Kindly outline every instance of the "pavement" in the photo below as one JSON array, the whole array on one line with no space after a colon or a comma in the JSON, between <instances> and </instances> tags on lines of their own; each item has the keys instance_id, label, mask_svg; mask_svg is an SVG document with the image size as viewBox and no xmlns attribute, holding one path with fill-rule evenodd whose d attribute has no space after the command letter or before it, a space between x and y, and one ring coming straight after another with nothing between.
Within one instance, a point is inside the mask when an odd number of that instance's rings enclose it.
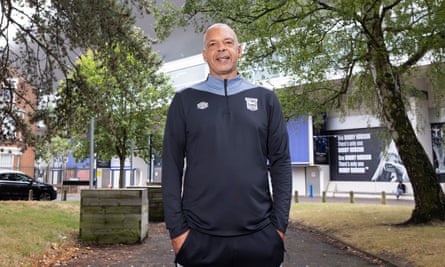
<instances>
[{"instance_id":1,"label":"pavement","mask_svg":"<svg viewBox=\"0 0 445 267\"><path fill-rule=\"evenodd\" d=\"M362 267L373 266L381 266L396 267L398 266L372 255L354 248L329 237L322 233L309 229L303 227L297 224L291 224L286 233L285 244L286 252L283 267L341 267L358 266ZM94 250L94 256L89 257L88 253L84 253L84 258L80 257L75 257L68 261L62 263L61 266L102 266L104 260L110 260L105 266L132 266L136 267L153 266L174 266L173 261L174 255L171 249L169 237L167 232L163 223L157 225L152 224L151 229L158 228L162 229L154 232L149 232L149 237L144 240L141 244L135 245L121 245L118 247L119 253L113 252L110 246L108 253L100 254L107 250L102 247L96 249L89 247ZM387 199L386 205L409 205L414 206L414 201L411 199ZM355 203L378 204L382 201L378 198L356 198ZM321 203L321 197L299 197L299 203ZM342 202L349 203L349 198L327 198L326 202L337 203ZM112 254L122 254L131 255L121 262L122 258L113 260ZM67 194L67 200L79 200L78 194Z\"/></svg>"}]
</instances>

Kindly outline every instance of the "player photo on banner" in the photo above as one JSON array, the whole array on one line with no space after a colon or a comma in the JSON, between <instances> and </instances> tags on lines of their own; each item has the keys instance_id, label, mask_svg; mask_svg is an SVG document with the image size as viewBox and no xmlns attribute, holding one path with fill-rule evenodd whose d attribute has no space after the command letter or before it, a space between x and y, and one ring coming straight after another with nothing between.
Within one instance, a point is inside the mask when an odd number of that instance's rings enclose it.
<instances>
[{"instance_id":1,"label":"player photo on banner","mask_svg":"<svg viewBox=\"0 0 445 267\"><path fill-rule=\"evenodd\" d=\"M368 181L397 182L399 181L408 182L409 180L406 169L403 164L393 141L389 142L384 142L380 141L382 129L378 128L367 128L365 129L359 129L331 132L330 134L336 137L330 141L332 162L331 175L331 179L341 181Z\"/></svg>"},{"instance_id":2,"label":"player photo on banner","mask_svg":"<svg viewBox=\"0 0 445 267\"><path fill-rule=\"evenodd\" d=\"M329 135L336 138L329 138L330 155L331 163L331 179L339 181L359 181L392 182L401 182L405 183L410 181L407 171L401 159L395 144L393 140L389 141L382 141L382 128L368 128L366 129L360 129L336 131L330 131ZM434 167L440 182L445 182L445 143L444 139L445 129L445 123L439 123L435 124L431 124L431 133Z\"/></svg>"},{"instance_id":3,"label":"player photo on banner","mask_svg":"<svg viewBox=\"0 0 445 267\"><path fill-rule=\"evenodd\" d=\"M399 155L396 147L394 141L391 141L384 151L380 153L379 158L379 163L370 181L378 181L397 182L401 182L405 183L410 181L405 167Z\"/></svg>"},{"instance_id":4,"label":"player photo on banner","mask_svg":"<svg viewBox=\"0 0 445 267\"><path fill-rule=\"evenodd\" d=\"M432 124L431 127L432 140L433 158L434 166L436 173L440 176L441 180L445 180L445 162L444 135L445 123L440 123L442 124Z\"/></svg>"}]
</instances>

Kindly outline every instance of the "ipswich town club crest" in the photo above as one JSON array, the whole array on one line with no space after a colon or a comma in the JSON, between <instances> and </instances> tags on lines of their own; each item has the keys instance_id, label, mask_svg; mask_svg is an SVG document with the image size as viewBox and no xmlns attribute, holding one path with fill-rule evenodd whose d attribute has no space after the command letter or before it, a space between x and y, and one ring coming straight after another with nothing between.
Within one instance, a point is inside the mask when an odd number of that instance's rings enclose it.
<instances>
[{"instance_id":1,"label":"ipswich town club crest","mask_svg":"<svg viewBox=\"0 0 445 267\"><path fill-rule=\"evenodd\" d=\"M256 98L245 97L246 105L247 109L251 111L257 111L258 109L258 99Z\"/></svg>"}]
</instances>

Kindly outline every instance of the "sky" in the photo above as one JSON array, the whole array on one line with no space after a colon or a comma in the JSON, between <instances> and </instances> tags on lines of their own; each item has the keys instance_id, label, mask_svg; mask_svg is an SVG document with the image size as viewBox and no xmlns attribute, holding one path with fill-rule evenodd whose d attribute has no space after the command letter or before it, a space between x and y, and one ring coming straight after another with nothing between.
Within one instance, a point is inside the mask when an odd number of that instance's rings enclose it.
<instances>
[{"instance_id":1,"label":"sky","mask_svg":"<svg viewBox=\"0 0 445 267\"><path fill-rule=\"evenodd\" d=\"M165 61L169 61L198 54L202 52L202 33L196 33L192 27L187 28L178 28L163 42L153 46L153 51L159 51L159 56ZM143 17L136 15L136 25L143 29L145 33L151 37L156 37L154 30L152 28L152 24L154 23L154 19L152 15L146 15ZM15 27L9 27L8 29L10 37L15 35ZM179 5L185 2L183 0L170 0L170 1ZM23 19L17 17L15 19L19 21ZM0 46L4 44L0 40Z\"/></svg>"},{"instance_id":2,"label":"sky","mask_svg":"<svg viewBox=\"0 0 445 267\"><path fill-rule=\"evenodd\" d=\"M154 45L153 48L154 51L159 51L159 56L166 62L190 56L195 55L201 53L202 49L202 43L203 33L196 33L193 27L189 27L185 29L183 28L178 28L172 32L172 34L163 42L159 44ZM152 28L152 24L154 23L154 19L152 15L146 15L143 17L137 16L136 24L143 29L145 33L151 37L156 37L154 30ZM184 0L172 0L170 1L179 5L185 2Z\"/></svg>"},{"instance_id":3,"label":"sky","mask_svg":"<svg viewBox=\"0 0 445 267\"><path fill-rule=\"evenodd\" d=\"M193 28L184 29L182 28L178 28L163 42L153 46L153 51L159 51L159 56L165 61L169 61L178 59L194 55L201 53L202 49L202 39L203 34L199 33L195 33ZM151 22L147 20L142 20L137 24L151 37L156 37L151 27Z\"/></svg>"}]
</instances>

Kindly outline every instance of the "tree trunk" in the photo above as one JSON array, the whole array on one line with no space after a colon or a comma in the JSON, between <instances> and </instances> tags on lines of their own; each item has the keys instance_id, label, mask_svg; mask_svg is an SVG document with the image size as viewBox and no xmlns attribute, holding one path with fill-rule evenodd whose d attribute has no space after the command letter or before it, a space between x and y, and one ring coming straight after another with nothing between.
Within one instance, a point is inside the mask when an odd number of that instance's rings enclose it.
<instances>
[{"instance_id":1,"label":"tree trunk","mask_svg":"<svg viewBox=\"0 0 445 267\"><path fill-rule=\"evenodd\" d=\"M407 172L412 186L415 200L415 206L410 219L405 223L412 224L417 224L429 222L435 220L445 220L445 197L431 162L428 157L424 149L418 140L407 114L407 110L403 101L402 89L400 85L400 74L397 69L392 66L385 43L382 22L379 18L380 11L377 4L374 8L368 7L367 20L364 21L368 40L369 67L373 78L380 111L383 116L385 125L394 141Z\"/></svg>"},{"instance_id":2,"label":"tree trunk","mask_svg":"<svg viewBox=\"0 0 445 267\"><path fill-rule=\"evenodd\" d=\"M415 201L415 207L410 218L406 223L418 224L429 222L435 220L445 220L445 196L443 192L433 166L426 153L419 141L409 119L405 106L403 102L398 73L394 70L386 58L377 56L378 60L374 60L375 71L374 76L379 102L386 126L390 133L396 145L400 156L407 171L413 189Z\"/></svg>"},{"instance_id":3,"label":"tree trunk","mask_svg":"<svg viewBox=\"0 0 445 267\"><path fill-rule=\"evenodd\" d=\"M392 114L395 119L392 124L389 124L387 119L387 125L391 132L391 135L397 147L403 163L407 170L414 193L415 202L415 206L410 219L406 222L415 224L424 223L437 219L445 221L445 197L433 167L424 149L418 140L408 117L402 102L395 99L389 100L387 113Z\"/></svg>"},{"instance_id":4,"label":"tree trunk","mask_svg":"<svg viewBox=\"0 0 445 267\"><path fill-rule=\"evenodd\" d=\"M119 188L125 188L124 178L125 176L125 157L119 157L120 164L119 181Z\"/></svg>"}]
</instances>

